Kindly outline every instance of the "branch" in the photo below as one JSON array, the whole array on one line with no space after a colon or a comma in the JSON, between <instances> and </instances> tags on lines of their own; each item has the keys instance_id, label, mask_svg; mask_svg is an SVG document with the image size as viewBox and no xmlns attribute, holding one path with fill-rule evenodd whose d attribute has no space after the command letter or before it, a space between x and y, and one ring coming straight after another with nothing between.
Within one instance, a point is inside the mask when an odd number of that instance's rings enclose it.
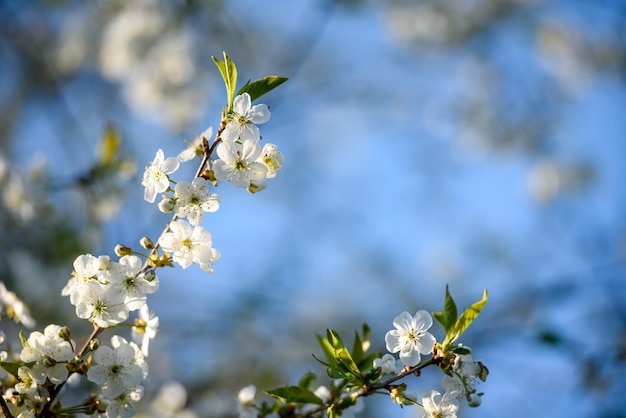
<instances>
[{"instance_id":1,"label":"branch","mask_svg":"<svg viewBox=\"0 0 626 418\"><path fill-rule=\"evenodd\" d=\"M438 365L442 360L442 358L432 358L407 370L397 375L392 377L378 385L362 388L345 396L338 397L319 407L302 414L295 415L296 418L301 418L312 417L319 413L323 412L333 405L336 404L345 399L351 398L356 399L359 397L363 397L368 396L382 389L389 390L391 384L409 375L418 373L426 367L433 365Z\"/></svg>"}]
</instances>

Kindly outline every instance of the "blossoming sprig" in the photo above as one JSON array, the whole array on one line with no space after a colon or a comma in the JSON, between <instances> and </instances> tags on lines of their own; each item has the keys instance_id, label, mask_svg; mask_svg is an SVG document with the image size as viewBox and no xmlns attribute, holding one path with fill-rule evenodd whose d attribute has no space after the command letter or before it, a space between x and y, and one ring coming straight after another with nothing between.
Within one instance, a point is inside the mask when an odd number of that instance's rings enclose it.
<instances>
[{"instance_id":1,"label":"blossoming sprig","mask_svg":"<svg viewBox=\"0 0 626 418\"><path fill-rule=\"evenodd\" d=\"M487 302L488 296L487 290L485 289L481 300L471 305L459 316L457 312L457 307L446 285L446 292L444 306L445 310L433 313L433 317L441 324L446 333L445 340L436 346L436 350L442 357L446 357L450 353L461 355L470 353L462 346L453 346L454 343L471 324L481 312Z\"/></svg>"},{"instance_id":2,"label":"blossoming sprig","mask_svg":"<svg viewBox=\"0 0 626 418\"><path fill-rule=\"evenodd\" d=\"M174 212L173 218L166 225L158 240L143 237L139 244L150 253L145 255L123 245L116 246L114 253L120 258L117 262L106 256L81 255L75 260L72 275L62 292L75 307L77 316L92 323L94 329L78 351L65 328L51 324L42 333L34 332L28 339L24 338L20 362L0 362L0 366L16 378L15 393L0 397L0 407L5 418L40 416L62 416L75 413L104 414L108 417L129 417L134 415L134 405L144 394L142 383L148 374L145 358L148 354L149 341L156 335L159 320L147 308L147 295L156 292L160 283L155 270L176 263L186 268L194 262L207 272L213 272L212 264L221 254L212 247L211 234L201 226L205 213L217 211L220 203L218 195L209 192L209 183L218 184L211 165L211 157L227 139L231 143L248 140L254 143L248 156L246 173L222 178L239 186L239 178L249 178L248 187L254 180L256 192L264 186L264 179L274 177L283 161L275 146L263 150L256 144L261 138L256 124L268 122L270 115L267 105L252 105L253 101L284 82L286 78L273 76L246 83L235 98L237 72L234 64L224 53L224 61L215 60L226 84L227 100L217 134L211 143L212 129L207 129L177 157L166 157L160 148L143 174L144 199L153 204L158 194L164 194L158 208L164 212ZM101 387L101 391L79 405L63 408L57 398L70 375L80 373ZM121 325L132 327L132 337L142 344L128 342L118 335L112 335L111 347L101 346L97 338L105 329L111 330ZM201 161L194 177L190 182L175 181L172 177L182 163L200 155ZM139 311L139 316L132 325L127 322L131 311ZM10 308L15 304L0 303ZM262 174L250 176L248 171Z\"/></svg>"},{"instance_id":3,"label":"blossoming sprig","mask_svg":"<svg viewBox=\"0 0 626 418\"><path fill-rule=\"evenodd\" d=\"M459 399L464 395L470 406L479 406L481 394L473 386L477 380L485 381L488 370L479 362L474 362L468 354L471 350L464 346L449 347L447 352L440 351L442 346L428 330L434 324L431 316L427 311L420 310L413 316L404 311L393 320L394 328L385 335L386 348L392 353L400 353L398 360L392 354L368 353L371 343L371 332L367 324L363 325L361 335L357 331L351 351L346 346L337 332L329 328L325 337L317 337L327 360L316 359L326 366L327 375L333 379L329 387L321 386L314 390L310 386L316 379L315 374L309 373L303 377L298 385L281 387L264 392L275 399L274 405L263 404L256 406L250 396L240 396L240 417L270 417L280 416L311 417L326 416L330 418L350 416L356 409L360 398L376 393L387 393L394 403L407 406L416 405L423 409L423 418L434 418L438 417L455 418L459 407ZM487 300L486 291L481 300L473 304L458 318L454 302L446 288L445 307L444 312L450 323L446 339L454 341L480 313ZM408 390L408 382L399 382L410 376L419 377L422 370L431 366L436 366L445 373L442 385L445 390L444 394L434 390L424 393L420 398ZM254 392L248 386L245 393L254 397ZM428 359L422 360L421 355L431 355ZM442 313L435 313L440 318Z\"/></svg>"}]
</instances>

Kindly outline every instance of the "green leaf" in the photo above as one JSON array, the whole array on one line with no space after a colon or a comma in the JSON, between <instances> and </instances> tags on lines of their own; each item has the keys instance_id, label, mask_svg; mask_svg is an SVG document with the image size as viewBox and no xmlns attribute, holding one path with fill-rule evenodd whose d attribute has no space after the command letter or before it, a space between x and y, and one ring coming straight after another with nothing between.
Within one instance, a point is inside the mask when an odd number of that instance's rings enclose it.
<instances>
[{"instance_id":1,"label":"green leaf","mask_svg":"<svg viewBox=\"0 0 626 418\"><path fill-rule=\"evenodd\" d=\"M34 362L25 363L5 362L0 362L0 367L16 378L18 378L18 369L23 366L31 367L34 363Z\"/></svg>"},{"instance_id":2,"label":"green leaf","mask_svg":"<svg viewBox=\"0 0 626 418\"><path fill-rule=\"evenodd\" d=\"M29 345L28 341L24 335L24 329L21 329L19 333L19 338L23 347L24 348L29 347Z\"/></svg>"},{"instance_id":3,"label":"green leaf","mask_svg":"<svg viewBox=\"0 0 626 418\"><path fill-rule=\"evenodd\" d=\"M327 359L329 364L334 364L338 361L336 357L335 352L330 342L326 339L319 335L316 336L316 337ZM314 356L317 360L324 364L325 363L318 359Z\"/></svg>"},{"instance_id":4,"label":"green leaf","mask_svg":"<svg viewBox=\"0 0 626 418\"><path fill-rule=\"evenodd\" d=\"M331 329L327 329L327 339L330 343L333 348L334 352L335 358L354 372L360 375L360 371L348 350L337 332Z\"/></svg>"},{"instance_id":5,"label":"green leaf","mask_svg":"<svg viewBox=\"0 0 626 418\"><path fill-rule=\"evenodd\" d=\"M367 382L374 382L378 380L380 378L381 374L381 369L379 368L372 368L371 370L367 372L365 378Z\"/></svg>"},{"instance_id":6,"label":"green leaf","mask_svg":"<svg viewBox=\"0 0 626 418\"><path fill-rule=\"evenodd\" d=\"M324 401L313 393L313 392L305 388L297 386L288 386L266 391L265 393L286 403L305 403L310 404L323 405Z\"/></svg>"},{"instance_id":7,"label":"green leaf","mask_svg":"<svg viewBox=\"0 0 626 418\"><path fill-rule=\"evenodd\" d=\"M459 355L466 355L471 354L471 349L467 347L463 346L457 346L450 349L450 352Z\"/></svg>"},{"instance_id":8,"label":"green leaf","mask_svg":"<svg viewBox=\"0 0 626 418\"><path fill-rule=\"evenodd\" d=\"M433 316L442 326L447 334L455 323L457 319L458 314L456 305L449 291L448 286L446 286L446 291L444 305L444 311L438 312L434 312Z\"/></svg>"},{"instance_id":9,"label":"green leaf","mask_svg":"<svg viewBox=\"0 0 626 418\"><path fill-rule=\"evenodd\" d=\"M363 346L363 342L362 342L358 332L355 331L355 335L352 352L352 357L354 361L358 364L362 359L364 354Z\"/></svg>"},{"instance_id":10,"label":"green leaf","mask_svg":"<svg viewBox=\"0 0 626 418\"><path fill-rule=\"evenodd\" d=\"M307 372L300 380L298 385L299 387L308 388L312 382L316 380L317 376L313 373L311 372Z\"/></svg>"},{"instance_id":11,"label":"green leaf","mask_svg":"<svg viewBox=\"0 0 626 418\"><path fill-rule=\"evenodd\" d=\"M352 380L356 374L352 371L349 367L342 363L335 363L337 364L330 365L327 369L328 376L334 379L345 379Z\"/></svg>"},{"instance_id":12,"label":"green leaf","mask_svg":"<svg viewBox=\"0 0 626 418\"><path fill-rule=\"evenodd\" d=\"M374 359L379 358L383 355L379 352L374 352L372 353L371 353L365 357L359 362L356 364L358 365L360 370L366 370L372 367L373 367L373 363Z\"/></svg>"},{"instance_id":13,"label":"green leaf","mask_svg":"<svg viewBox=\"0 0 626 418\"><path fill-rule=\"evenodd\" d=\"M363 322L362 325L362 334L360 335L356 331L352 352L352 356L355 362L360 368L363 364L364 357L366 353L369 349L371 345L371 331L367 323ZM371 364L368 365L371 366Z\"/></svg>"},{"instance_id":14,"label":"green leaf","mask_svg":"<svg viewBox=\"0 0 626 418\"><path fill-rule=\"evenodd\" d=\"M469 326L477 317L480 313L484 307L487 301L488 297L488 293L486 288L483 293L483 297L480 301L476 302L466 309L460 316L448 333L445 340L448 344L452 344Z\"/></svg>"},{"instance_id":15,"label":"green leaf","mask_svg":"<svg viewBox=\"0 0 626 418\"><path fill-rule=\"evenodd\" d=\"M226 111L229 112L233 109L232 108L236 86L237 78L237 70L235 64L230 59L225 52L223 52L224 62L212 56L212 59L217 66L220 72L225 83L227 94L227 104Z\"/></svg>"},{"instance_id":16,"label":"green leaf","mask_svg":"<svg viewBox=\"0 0 626 418\"><path fill-rule=\"evenodd\" d=\"M267 76L256 80L252 82L249 79L246 83L237 93L238 96L244 93L248 93L251 98L251 102L253 102L260 97L282 84L288 80L288 77L271 76Z\"/></svg>"}]
</instances>

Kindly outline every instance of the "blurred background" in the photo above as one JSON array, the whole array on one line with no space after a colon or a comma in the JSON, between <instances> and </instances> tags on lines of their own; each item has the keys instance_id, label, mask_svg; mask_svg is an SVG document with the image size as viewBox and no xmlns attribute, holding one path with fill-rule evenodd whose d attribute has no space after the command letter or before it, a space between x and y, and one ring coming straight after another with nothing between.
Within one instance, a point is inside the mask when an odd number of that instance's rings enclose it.
<instances>
[{"instance_id":1,"label":"blurred background","mask_svg":"<svg viewBox=\"0 0 626 418\"><path fill-rule=\"evenodd\" d=\"M484 287L491 293L486 308L462 339L490 369L481 408L462 407L460 417L626 417L625 177L626 134L626 1L617 0L229 0L116 1L40 0L2 0L0 12L0 279L30 305L39 330L51 321L69 325L77 342L90 326L77 320L68 299L59 296L77 254L112 254L116 243L137 247L140 236L158 237L168 217L143 200L142 172L158 148L175 157L195 135L218 123L225 96L223 83L210 57L226 51L237 65L241 83L268 75L290 76L289 81L260 100L271 107L272 119L260 127L264 142L276 143L287 161L265 191L252 195L227 183L217 186L222 208L203 221L222 255L211 276L196 266L160 271L161 289L149 299L150 308L160 317L160 333L151 346L146 400L139 405L143 416L236 417L236 391L252 383L263 390L295 382L304 372L314 371L326 385L325 371L310 354L321 355L314 335L333 327L348 341L364 320L373 328L374 348L384 352L384 336L400 311L441 310L446 283L460 309L480 299ZM419 417L418 408L401 408L382 396L368 399L362 417ZM439 387L440 375L429 372L409 385L420 392ZM102 154L103 138L119 138L120 153ZM194 175L193 163L184 164L176 179ZM17 331L5 317L0 327L15 339ZM178 396L173 381L183 383L188 396Z\"/></svg>"}]
</instances>

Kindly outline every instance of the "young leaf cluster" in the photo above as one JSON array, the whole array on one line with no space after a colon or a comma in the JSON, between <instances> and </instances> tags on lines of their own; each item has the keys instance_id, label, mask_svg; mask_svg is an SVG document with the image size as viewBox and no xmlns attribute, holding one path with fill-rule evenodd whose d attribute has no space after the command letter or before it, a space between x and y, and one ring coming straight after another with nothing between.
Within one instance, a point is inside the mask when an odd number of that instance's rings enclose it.
<instances>
[{"instance_id":1,"label":"young leaf cluster","mask_svg":"<svg viewBox=\"0 0 626 418\"><path fill-rule=\"evenodd\" d=\"M447 285L446 290L444 306L444 311L433 312L433 317L440 323L446 332L446 336L443 342L436 347L443 358L450 352L457 354L467 354L466 349L460 347L456 348L452 347L454 343L471 324L475 320L482 310L487 302L488 294L486 288L483 293L482 299L472 304L458 317L456 303L450 294Z\"/></svg>"}]
</instances>

